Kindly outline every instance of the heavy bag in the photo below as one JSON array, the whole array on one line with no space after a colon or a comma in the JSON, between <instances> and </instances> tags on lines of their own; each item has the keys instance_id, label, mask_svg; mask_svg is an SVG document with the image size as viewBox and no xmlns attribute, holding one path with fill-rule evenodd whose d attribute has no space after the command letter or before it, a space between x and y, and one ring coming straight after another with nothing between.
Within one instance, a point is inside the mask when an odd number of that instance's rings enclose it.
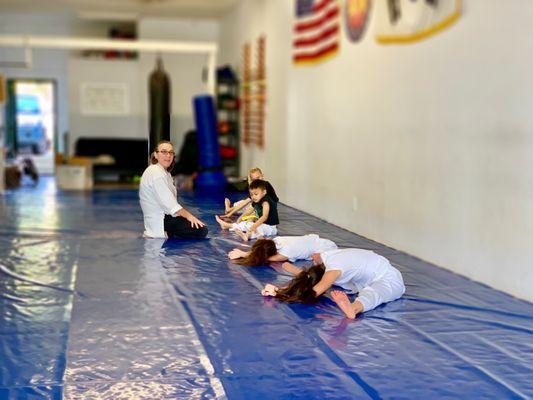
<instances>
[{"instance_id":1,"label":"heavy bag","mask_svg":"<svg viewBox=\"0 0 533 400\"><path fill-rule=\"evenodd\" d=\"M156 66L149 79L150 124L149 139L149 144L150 154L161 140L170 140L170 105L171 97L170 93L171 87L170 79L164 70L162 60L159 56L156 61Z\"/></svg>"}]
</instances>

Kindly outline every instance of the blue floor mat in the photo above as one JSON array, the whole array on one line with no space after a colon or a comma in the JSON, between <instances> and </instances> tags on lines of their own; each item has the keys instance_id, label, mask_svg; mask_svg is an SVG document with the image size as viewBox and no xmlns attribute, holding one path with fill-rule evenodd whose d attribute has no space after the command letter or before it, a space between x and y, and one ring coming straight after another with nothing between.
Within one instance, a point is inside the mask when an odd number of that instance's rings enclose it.
<instances>
[{"instance_id":1,"label":"blue floor mat","mask_svg":"<svg viewBox=\"0 0 533 400\"><path fill-rule=\"evenodd\" d=\"M182 203L210 225L207 241L142 240L142 217L135 190L97 190L91 193L57 192L52 179L44 179L37 188L26 188L8 193L0 206L0 399L93 398L126 399L295 398L310 399L397 398L533 398L533 305L334 226L295 209L281 205L279 235L315 233L335 241L340 246L370 249L387 257L402 273L408 290L402 299L379 307L351 321L346 319L327 296L314 306L288 305L260 296L259 289L266 282L283 283L290 278L269 267L240 267L228 261L226 252L242 244L232 232L221 231L212 216L221 211L224 194L183 194Z\"/></svg>"}]
</instances>

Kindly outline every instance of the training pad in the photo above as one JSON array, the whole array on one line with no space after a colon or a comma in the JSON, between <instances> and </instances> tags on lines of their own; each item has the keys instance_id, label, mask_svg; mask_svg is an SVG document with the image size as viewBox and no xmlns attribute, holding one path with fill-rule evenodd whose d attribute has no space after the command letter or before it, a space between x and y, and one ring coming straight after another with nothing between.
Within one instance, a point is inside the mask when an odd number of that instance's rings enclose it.
<instances>
[{"instance_id":1,"label":"training pad","mask_svg":"<svg viewBox=\"0 0 533 400\"><path fill-rule=\"evenodd\" d=\"M525 302L339 228L297 210L280 205L279 235L318 234L342 246L370 249L388 258L403 274L407 290L402 299L376 308L352 321L345 319L333 302L326 297L313 306L283 304L259 294L260 287L268 282L283 284L290 278L269 266L249 268L230 263L226 252L243 243L231 232L220 230L212 215L222 212L224 194L183 194L180 199L185 206L210 225L208 239L199 241L157 240L141 239L142 219L136 190L97 190L87 193L57 192L52 179L43 179L37 189L24 188L7 194L0 208L0 398L225 398L333 398L533 398L533 304ZM229 198L237 200L243 195L232 193Z\"/></svg>"}]
</instances>

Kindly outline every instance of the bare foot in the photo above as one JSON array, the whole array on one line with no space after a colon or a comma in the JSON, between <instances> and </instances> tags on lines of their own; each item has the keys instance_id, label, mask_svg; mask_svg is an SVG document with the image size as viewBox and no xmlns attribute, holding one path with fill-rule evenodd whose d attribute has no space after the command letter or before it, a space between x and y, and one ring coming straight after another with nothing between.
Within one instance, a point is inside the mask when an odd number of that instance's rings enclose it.
<instances>
[{"instance_id":1,"label":"bare foot","mask_svg":"<svg viewBox=\"0 0 533 400\"><path fill-rule=\"evenodd\" d=\"M334 290L330 293L333 299L338 306L343 312L347 318L354 319L358 312L357 311L355 306L350 301L348 297L344 291Z\"/></svg>"},{"instance_id":2,"label":"bare foot","mask_svg":"<svg viewBox=\"0 0 533 400\"><path fill-rule=\"evenodd\" d=\"M227 198L224 199L225 209L225 214L227 214L231 209L231 203L229 199Z\"/></svg>"},{"instance_id":3,"label":"bare foot","mask_svg":"<svg viewBox=\"0 0 533 400\"><path fill-rule=\"evenodd\" d=\"M222 229L230 229L232 226L232 224L224 221L217 215L215 217L216 220L219 224Z\"/></svg>"},{"instance_id":4,"label":"bare foot","mask_svg":"<svg viewBox=\"0 0 533 400\"><path fill-rule=\"evenodd\" d=\"M235 229L235 233L245 242L247 242L249 239L247 234L243 232L239 229L237 229L239 228Z\"/></svg>"}]
</instances>

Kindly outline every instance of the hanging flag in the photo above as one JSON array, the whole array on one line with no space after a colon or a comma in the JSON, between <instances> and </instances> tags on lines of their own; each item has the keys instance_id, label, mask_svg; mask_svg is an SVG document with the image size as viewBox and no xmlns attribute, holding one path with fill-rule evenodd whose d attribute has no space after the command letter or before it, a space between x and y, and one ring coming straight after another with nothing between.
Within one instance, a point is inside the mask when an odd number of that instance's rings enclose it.
<instances>
[{"instance_id":1,"label":"hanging flag","mask_svg":"<svg viewBox=\"0 0 533 400\"><path fill-rule=\"evenodd\" d=\"M448 27L458 20L461 13L461 0L386 0L388 1L377 2L376 35L376 40L380 43L384 44L405 43L417 41L432 35Z\"/></svg>"},{"instance_id":2,"label":"hanging flag","mask_svg":"<svg viewBox=\"0 0 533 400\"><path fill-rule=\"evenodd\" d=\"M331 57L337 53L339 49L339 36L340 26L339 7L338 0L296 0L296 18L294 26L293 53L293 63L298 65L307 64L315 64Z\"/></svg>"}]
</instances>

